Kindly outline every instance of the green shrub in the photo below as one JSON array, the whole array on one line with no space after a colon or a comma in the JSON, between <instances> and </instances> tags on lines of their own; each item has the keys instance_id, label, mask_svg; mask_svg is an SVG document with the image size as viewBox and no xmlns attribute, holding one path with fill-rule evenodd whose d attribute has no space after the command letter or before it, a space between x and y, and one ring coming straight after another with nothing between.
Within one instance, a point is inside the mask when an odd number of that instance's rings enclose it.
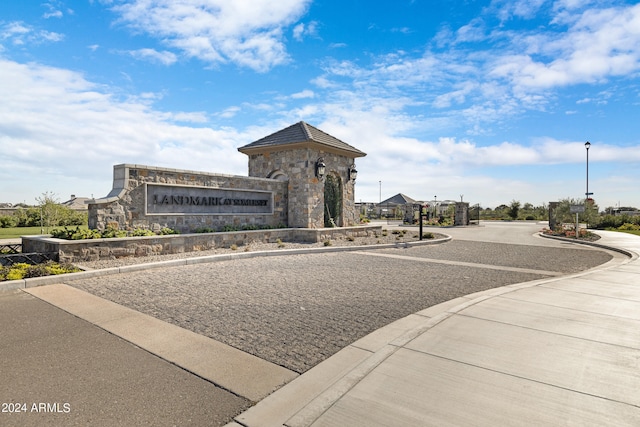
<instances>
[{"instance_id":1,"label":"green shrub","mask_svg":"<svg viewBox=\"0 0 640 427\"><path fill-rule=\"evenodd\" d=\"M172 235L179 234L181 233L177 230L172 229L168 227L163 227L159 232L160 235Z\"/></svg>"},{"instance_id":2,"label":"green shrub","mask_svg":"<svg viewBox=\"0 0 640 427\"><path fill-rule=\"evenodd\" d=\"M29 265L25 271L24 278L28 278L48 276L50 273L47 267L47 263L42 263L44 264Z\"/></svg>"},{"instance_id":3,"label":"green shrub","mask_svg":"<svg viewBox=\"0 0 640 427\"><path fill-rule=\"evenodd\" d=\"M625 223L620 226L617 229L621 231L635 231L640 230L640 225L638 225L630 223Z\"/></svg>"},{"instance_id":4,"label":"green shrub","mask_svg":"<svg viewBox=\"0 0 640 427\"><path fill-rule=\"evenodd\" d=\"M24 278L30 265L25 263L15 263L9 267L9 270L6 275L6 280L20 280Z\"/></svg>"},{"instance_id":5,"label":"green shrub","mask_svg":"<svg viewBox=\"0 0 640 427\"><path fill-rule=\"evenodd\" d=\"M331 246L332 244L331 240L325 240L324 242L324 246Z\"/></svg>"},{"instance_id":6,"label":"green shrub","mask_svg":"<svg viewBox=\"0 0 640 427\"><path fill-rule=\"evenodd\" d=\"M75 229L71 229L64 227L61 229L56 229L52 230L50 234L55 238L63 239L68 240L75 240L94 239L101 238L102 234L97 230L85 229L81 229L78 225Z\"/></svg>"},{"instance_id":7,"label":"green shrub","mask_svg":"<svg viewBox=\"0 0 640 427\"><path fill-rule=\"evenodd\" d=\"M152 230L140 228L138 228L133 230L130 234L133 238L134 237L153 236L156 235Z\"/></svg>"},{"instance_id":8,"label":"green shrub","mask_svg":"<svg viewBox=\"0 0 640 427\"><path fill-rule=\"evenodd\" d=\"M435 237L433 233L429 232L423 234L423 239L433 239Z\"/></svg>"},{"instance_id":9,"label":"green shrub","mask_svg":"<svg viewBox=\"0 0 640 427\"><path fill-rule=\"evenodd\" d=\"M0 228L9 228L16 227L18 224L18 219L12 215L1 215L0 218Z\"/></svg>"},{"instance_id":10,"label":"green shrub","mask_svg":"<svg viewBox=\"0 0 640 427\"><path fill-rule=\"evenodd\" d=\"M211 233L216 232L216 230L210 227L199 227L192 231L195 233Z\"/></svg>"},{"instance_id":11,"label":"green shrub","mask_svg":"<svg viewBox=\"0 0 640 427\"><path fill-rule=\"evenodd\" d=\"M126 231L117 229L113 227L107 227L101 234L102 239L103 238L119 238L128 236Z\"/></svg>"},{"instance_id":12,"label":"green shrub","mask_svg":"<svg viewBox=\"0 0 640 427\"><path fill-rule=\"evenodd\" d=\"M89 229L82 229L78 228L76 232L72 234L71 239L74 240L97 239L102 238L102 234L97 230Z\"/></svg>"},{"instance_id":13,"label":"green shrub","mask_svg":"<svg viewBox=\"0 0 640 427\"><path fill-rule=\"evenodd\" d=\"M75 231L74 230L70 230L66 227L62 228L64 229L52 229L50 233L52 237L61 239L70 240ZM79 230L79 228L76 229Z\"/></svg>"},{"instance_id":14,"label":"green shrub","mask_svg":"<svg viewBox=\"0 0 640 427\"><path fill-rule=\"evenodd\" d=\"M11 280L19 280L29 278L70 273L81 271L80 269L70 264L65 263L61 264L53 261L48 261L45 263L31 265L24 263L18 263L8 266L0 267L0 281Z\"/></svg>"}]
</instances>

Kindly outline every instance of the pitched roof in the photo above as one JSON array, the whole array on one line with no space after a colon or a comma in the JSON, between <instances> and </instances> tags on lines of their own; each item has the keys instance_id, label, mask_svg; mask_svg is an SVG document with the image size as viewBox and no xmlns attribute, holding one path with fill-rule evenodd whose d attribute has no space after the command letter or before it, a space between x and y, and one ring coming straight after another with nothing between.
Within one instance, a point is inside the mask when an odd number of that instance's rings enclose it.
<instances>
[{"instance_id":1,"label":"pitched roof","mask_svg":"<svg viewBox=\"0 0 640 427\"><path fill-rule=\"evenodd\" d=\"M330 135L303 121L302 121L237 149L242 153L249 154L253 152L258 152L277 147L292 145L297 145L318 144L330 151L336 151L354 157L362 157L367 154L346 143Z\"/></svg>"},{"instance_id":2,"label":"pitched roof","mask_svg":"<svg viewBox=\"0 0 640 427\"><path fill-rule=\"evenodd\" d=\"M389 205L387 204L396 205L403 205L409 203L416 203L416 201L408 196L405 195L401 193L398 193L398 194L394 196L379 203L379 205Z\"/></svg>"},{"instance_id":3,"label":"pitched roof","mask_svg":"<svg viewBox=\"0 0 640 427\"><path fill-rule=\"evenodd\" d=\"M66 206L72 209L79 210L83 210L88 209L88 205L84 202L91 199L84 197L77 197L74 195L72 195L70 200L60 203L61 205Z\"/></svg>"}]
</instances>

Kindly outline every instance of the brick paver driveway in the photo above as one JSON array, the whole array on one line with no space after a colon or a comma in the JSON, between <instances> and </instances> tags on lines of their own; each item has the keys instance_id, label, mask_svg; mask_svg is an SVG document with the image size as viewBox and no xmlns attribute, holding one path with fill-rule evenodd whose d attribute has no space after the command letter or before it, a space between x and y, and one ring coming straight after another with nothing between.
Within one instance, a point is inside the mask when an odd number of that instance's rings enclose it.
<instances>
[{"instance_id":1,"label":"brick paver driveway","mask_svg":"<svg viewBox=\"0 0 640 427\"><path fill-rule=\"evenodd\" d=\"M267 257L151 270L69 282L73 286L228 344L298 372L304 372L354 341L395 320L450 299L491 288L585 270L609 261L613 256L603 251L533 236L543 226L531 223L497 224L486 223L482 227L438 230L454 236L450 243L413 248Z\"/></svg>"}]
</instances>

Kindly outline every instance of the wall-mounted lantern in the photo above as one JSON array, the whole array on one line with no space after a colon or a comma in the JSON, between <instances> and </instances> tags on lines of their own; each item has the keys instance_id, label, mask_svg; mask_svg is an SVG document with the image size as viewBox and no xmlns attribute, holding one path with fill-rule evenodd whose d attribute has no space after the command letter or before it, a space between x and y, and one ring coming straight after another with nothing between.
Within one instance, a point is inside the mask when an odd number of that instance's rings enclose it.
<instances>
[{"instance_id":1,"label":"wall-mounted lantern","mask_svg":"<svg viewBox=\"0 0 640 427\"><path fill-rule=\"evenodd\" d=\"M316 162L315 167L316 171L316 175L321 181L324 176L326 172L326 163L325 165L324 160L321 156Z\"/></svg>"},{"instance_id":2,"label":"wall-mounted lantern","mask_svg":"<svg viewBox=\"0 0 640 427\"><path fill-rule=\"evenodd\" d=\"M355 167L355 164L352 164L349 168L349 180L355 182L358 173Z\"/></svg>"}]
</instances>

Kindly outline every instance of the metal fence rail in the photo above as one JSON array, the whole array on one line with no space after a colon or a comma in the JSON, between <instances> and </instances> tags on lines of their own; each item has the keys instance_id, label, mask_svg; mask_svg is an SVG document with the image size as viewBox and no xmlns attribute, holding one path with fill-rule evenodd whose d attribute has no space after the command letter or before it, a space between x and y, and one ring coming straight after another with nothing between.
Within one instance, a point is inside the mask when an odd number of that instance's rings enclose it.
<instances>
[{"instance_id":1,"label":"metal fence rail","mask_svg":"<svg viewBox=\"0 0 640 427\"><path fill-rule=\"evenodd\" d=\"M14 254L21 253L22 251L22 244L20 243L15 243L11 244L0 244L0 254Z\"/></svg>"},{"instance_id":2,"label":"metal fence rail","mask_svg":"<svg viewBox=\"0 0 640 427\"><path fill-rule=\"evenodd\" d=\"M34 265L42 263L49 261L58 261L58 253L13 253L15 254L0 255L0 265L5 266L10 266L17 263L25 263L30 265Z\"/></svg>"}]
</instances>

